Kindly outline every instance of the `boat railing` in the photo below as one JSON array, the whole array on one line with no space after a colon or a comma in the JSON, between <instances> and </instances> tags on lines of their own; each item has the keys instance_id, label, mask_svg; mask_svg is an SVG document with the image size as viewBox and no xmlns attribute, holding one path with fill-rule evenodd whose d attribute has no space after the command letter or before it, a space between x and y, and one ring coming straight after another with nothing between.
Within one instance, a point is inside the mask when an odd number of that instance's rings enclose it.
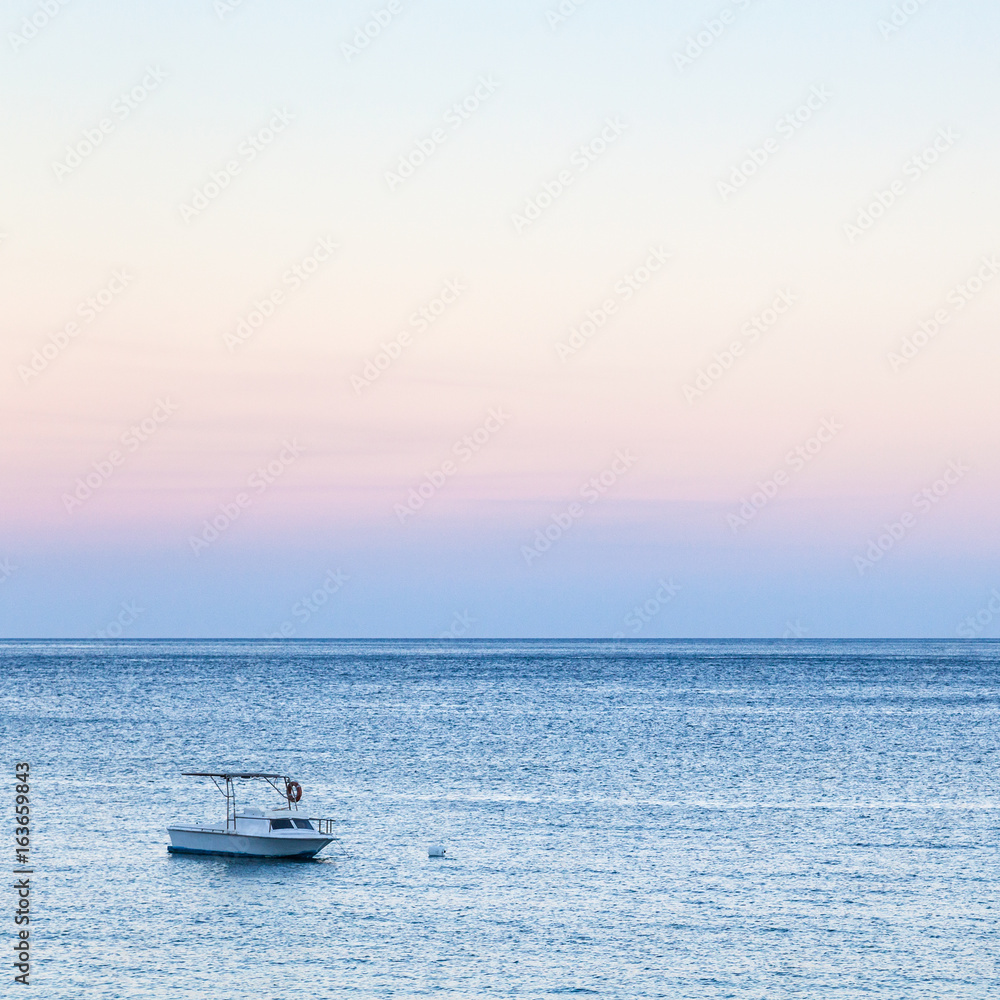
<instances>
[{"instance_id":1,"label":"boat railing","mask_svg":"<svg viewBox=\"0 0 1000 1000\"><path fill-rule=\"evenodd\" d=\"M309 817L309 821L313 824L318 832L323 835L332 836L336 833L334 826L338 821L334 819Z\"/></svg>"}]
</instances>

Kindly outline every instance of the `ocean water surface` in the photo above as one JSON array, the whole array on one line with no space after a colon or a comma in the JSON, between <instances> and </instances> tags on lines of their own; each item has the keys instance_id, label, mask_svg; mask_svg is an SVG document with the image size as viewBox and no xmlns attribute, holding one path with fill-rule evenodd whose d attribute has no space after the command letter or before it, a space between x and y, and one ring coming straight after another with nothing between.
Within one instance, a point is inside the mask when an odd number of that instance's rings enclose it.
<instances>
[{"instance_id":1,"label":"ocean water surface","mask_svg":"<svg viewBox=\"0 0 1000 1000\"><path fill-rule=\"evenodd\" d=\"M160 641L0 642L0 725L10 815L16 760L31 762L33 995L48 998L200 997L321 998L481 997L856 998L1000 998L998 904L1000 642L705 641ZM169 855L165 827L179 821L222 820L224 801L210 783L179 775L189 770L276 770L303 783L303 814L338 818L339 840L308 864ZM266 787L243 786L244 801L278 804ZM428 859L427 845L444 842L447 858ZM2 935L9 958L14 927L8 915Z\"/></svg>"}]
</instances>

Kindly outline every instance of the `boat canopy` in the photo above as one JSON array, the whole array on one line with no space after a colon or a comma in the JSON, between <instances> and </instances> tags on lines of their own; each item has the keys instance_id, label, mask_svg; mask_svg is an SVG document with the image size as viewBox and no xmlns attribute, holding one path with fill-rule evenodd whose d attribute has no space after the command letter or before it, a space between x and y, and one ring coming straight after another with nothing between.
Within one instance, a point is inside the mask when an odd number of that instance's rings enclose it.
<instances>
[{"instance_id":1,"label":"boat canopy","mask_svg":"<svg viewBox=\"0 0 1000 1000\"><path fill-rule=\"evenodd\" d=\"M287 776L275 773L255 772L182 772L182 776L198 776L230 780L235 778L240 779L252 779L256 778L265 779L276 779L289 780Z\"/></svg>"},{"instance_id":2,"label":"boat canopy","mask_svg":"<svg viewBox=\"0 0 1000 1000\"><path fill-rule=\"evenodd\" d=\"M298 803L302 795L302 788L299 783L286 775L268 772L181 772L182 776L205 777L210 779L226 800L226 829L235 829L237 804L235 780L244 779L260 779L267 783L286 801L289 811L298 809Z\"/></svg>"}]
</instances>

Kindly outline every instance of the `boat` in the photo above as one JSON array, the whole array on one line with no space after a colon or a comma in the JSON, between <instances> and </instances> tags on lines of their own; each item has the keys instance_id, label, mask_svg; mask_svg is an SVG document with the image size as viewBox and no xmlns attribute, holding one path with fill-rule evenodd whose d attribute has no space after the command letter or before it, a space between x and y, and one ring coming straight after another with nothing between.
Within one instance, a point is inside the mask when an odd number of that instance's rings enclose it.
<instances>
[{"instance_id":1,"label":"boat","mask_svg":"<svg viewBox=\"0 0 1000 1000\"><path fill-rule=\"evenodd\" d=\"M210 779L226 799L226 825L211 825L172 826L167 828L171 843L168 847L169 853L305 860L312 858L335 839L332 820L299 816L298 811L303 792L300 783L285 775L260 772L182 772L183 776ZM275 790L284 801L284 805L266 810L250 806L237 807L236 789L238 781L261 781Z\"/></svg>"}]
</instances>

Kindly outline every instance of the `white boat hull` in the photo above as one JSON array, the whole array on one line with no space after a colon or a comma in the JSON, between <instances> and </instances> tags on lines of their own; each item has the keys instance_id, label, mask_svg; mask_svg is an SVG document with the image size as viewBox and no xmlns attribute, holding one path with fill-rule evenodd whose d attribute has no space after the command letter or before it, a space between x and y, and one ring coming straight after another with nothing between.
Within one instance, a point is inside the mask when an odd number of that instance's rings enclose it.
<instances>
[{"instance_id":1,"label":"white boat hull","mask_svg":"<svg viewBox=\"0 0 1000 1000\"><path fill-rule=\"evenodd\" d=\"M264 858L307 859L313 857L334 839L303 830L285 831L268 835L252 835L219 829L188 827L169 827L168 831L171 841L167 851L176 853Z\"/></svg>"}]
</instances>

